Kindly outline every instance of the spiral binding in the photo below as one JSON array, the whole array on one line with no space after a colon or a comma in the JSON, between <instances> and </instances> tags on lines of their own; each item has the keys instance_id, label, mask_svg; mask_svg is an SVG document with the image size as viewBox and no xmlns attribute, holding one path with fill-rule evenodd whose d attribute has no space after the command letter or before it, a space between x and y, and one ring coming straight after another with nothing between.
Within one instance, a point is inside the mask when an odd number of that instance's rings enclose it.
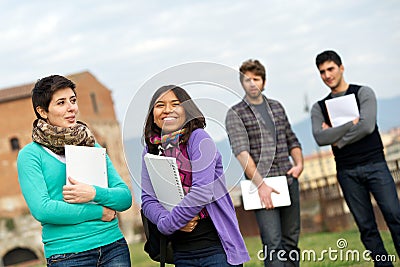
<instances>
[{"instance_id":1,"label":"spiral binding","mask_svg":"<svg viewBox=\"0 0 400 267\"><path fill-rule=\"evenodd\" d=\"M169 162L171 167L172 167L172 171L173 170L176 183L177 188L180 188L181 186L181 184L179 172L176 167L177 167L175 163L174 165L174 162ZM181 198L182 200L184 196L183 194L182 196L182 191L180 190L179 189L179 194Z\"/></svg>"}]
</instances>

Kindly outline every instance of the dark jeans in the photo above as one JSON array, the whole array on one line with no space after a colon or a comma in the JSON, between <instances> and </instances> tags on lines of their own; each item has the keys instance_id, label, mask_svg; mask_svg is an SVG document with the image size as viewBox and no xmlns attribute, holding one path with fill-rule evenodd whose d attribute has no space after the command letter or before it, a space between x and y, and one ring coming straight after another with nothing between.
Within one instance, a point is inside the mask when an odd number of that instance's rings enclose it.
<instances>
[{"instance_id":1,"label":"dark jeans","mask_svg":"<svg viewBox=\"0 0 400 267\"><path fill-rule=\"evenodd\" d=\"M298 242L300 230L300 214L299 191L298 179L293 179L293 181L289 186L289 191L291 199L291 206L285 207L281 207L270 210L262 209L255 211L257 221L260 229L260 233L263 245L265 261L263 265L268 266L278 267L285 266L299 266L300 249L298 247ZM278 255L286 259L280 260Z\"/></svg>"},{"instance_id":2,"label":"dark jeans","mask_svg":"<svg viewBox=\"0 0 400 267\"><path fill-rule=\"evenodd\" d=\"M385 248L378 229L370 197L370 192L373 195L381 211L389 229L398 255L400 256L400 205L394 181L388 168L386 162L380 162L378 163L372 163L355 167L351 169L337 170L337 177L343 192L347 204L350 210L353 215L360 232L362 241L366 249L372 251L372 258L377 259L374 266L392 266L391 262L381 262L377 260L383 255L388 255Z\"/></svg>"},{"instance_id":3,"label":"dark jeans","mask_svg":"<svg viewBox=\"0 0 400 267\"><path fill-rule=\"evenodd\" d=\"M47 259L47 266L62 267L82 266L89 267L93 266L94 267L100 266L105 267L129 267L131 266L129 249L126 242L124 238L123 238L114 243L83 252L75 253L70 253L54 255Z\"/></svg>"},{"instance_id":4,"label":"dark jeans","mask_svg":"<svg viewBox=\"0 0 400 267\"><path fill-rule=\"evenodd\" d=\"M228 267L239 266L237 267L243 266L243 264L237 265L231 265L227 262L227 258L225 254L223 253L219 253L221 254L216 254L209 256L199 258L185 259L174 258L174 263L176 267Z\"/></svg>"}]
</instances>

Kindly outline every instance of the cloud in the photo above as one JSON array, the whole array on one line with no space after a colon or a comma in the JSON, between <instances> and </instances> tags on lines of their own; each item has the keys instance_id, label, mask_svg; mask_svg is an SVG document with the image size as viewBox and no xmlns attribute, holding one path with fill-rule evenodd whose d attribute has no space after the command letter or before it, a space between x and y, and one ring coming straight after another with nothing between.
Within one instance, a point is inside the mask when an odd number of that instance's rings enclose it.
<instances>
[{"instance_id":1,"label":"cloud","mask_svg":"<svg viewBox=\"0 0 400 267\"><path fill-rule=\"evenodd\" d=\"M132 46L127 48L126 51L129 54L142 55L159 51L163 51L163 50L171 48L173 45L178 43L178 40L175 38L158 38L154 39L151 39L142 41Z\"/></svg>"},{"instance_id":2,"label":"cloud","mask_svg":"<svg viewBox=\"0 0 400 267\"><path fill-rule=\"evenodd\" d=\"M268 67L267 95L283 102L291 121L296 122L309 116L303 112L303 100L307 94L311 103L326 95L328 90L321 81L314 65L315 55L325 49L335 49L341 54L346 67L346 80L371 85L379 97L390 97L399 94L396 86L400 81L396 71L400 66L399 59L400 33L400 2L395 0L379 1L366 0L348 1L340 0L327 3L313 0L291 1L287 0L255 1L179 1L165 3L161 1L119 1L115 2L90 0L86 1L10 1L2 1L0 33L2 40L0 44L1 69L3 74L0 87L7 87L33 81L39 77L54 72L67 74L87 69L112 90L119 120L123 120L130 100L135 93L147 80L168 68L184 63L196 61L206 61L219 63L237 69L242 62L249 58L258 58Z\"/></svg>"}]
</instances>

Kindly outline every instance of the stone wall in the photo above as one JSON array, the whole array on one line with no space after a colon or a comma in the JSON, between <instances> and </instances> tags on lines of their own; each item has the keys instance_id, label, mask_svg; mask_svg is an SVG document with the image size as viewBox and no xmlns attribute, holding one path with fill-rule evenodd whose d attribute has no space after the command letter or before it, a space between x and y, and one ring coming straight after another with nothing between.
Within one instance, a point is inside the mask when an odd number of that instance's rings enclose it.
<instances>
[{"instance_id":1,"label":"stone wall","mask_svg":"<svg viewBox=\"0 0 400 267\"><path fill-rule=\"evenodd\" d=\"M41 224L37 221L28 213L23 215L15 216L11 218L0 218L0 267L3 263L3 259L7 257L7 254L16 249L24 249L32 252L36 257L39 261L44 261L43 246L41 236Z\"/></svg>"}]
</instances>

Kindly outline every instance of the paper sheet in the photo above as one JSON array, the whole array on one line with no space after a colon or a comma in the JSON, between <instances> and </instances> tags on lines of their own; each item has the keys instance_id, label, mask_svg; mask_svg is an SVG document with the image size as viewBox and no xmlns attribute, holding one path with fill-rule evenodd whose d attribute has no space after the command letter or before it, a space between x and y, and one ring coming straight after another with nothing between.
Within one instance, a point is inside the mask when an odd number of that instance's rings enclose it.
<instances>
[{"instance_id":1,"label":"paper sheet","mask_svg":"<svg viewBox=\"0 0 400 267\"><path fill-rule=\"evenodd\" d=\"M355 96L354 94L351 94L343 96L334 98L325 101L332 127L337 127L353 120L359 117L359 112Z\"/></svg>"}]
</instances>

